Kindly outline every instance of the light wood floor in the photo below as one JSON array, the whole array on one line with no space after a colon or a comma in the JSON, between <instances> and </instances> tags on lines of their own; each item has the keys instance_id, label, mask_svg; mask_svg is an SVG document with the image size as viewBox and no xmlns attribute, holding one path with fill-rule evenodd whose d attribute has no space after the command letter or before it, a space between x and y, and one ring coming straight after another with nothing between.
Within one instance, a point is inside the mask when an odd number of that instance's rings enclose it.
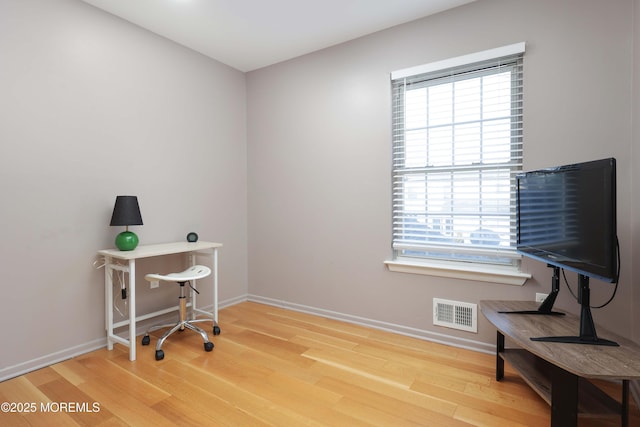
<instances>
[{"instance_id":1,"label":"light wood floor","mask_svg":"<svg viewBox=\"0 0 640 427\"><path fill-rule=\"evenodd\" d=\"M549 426L549 407L508 367L504 381L495 382L495 356L455 348L314 316L253 303L245 302L219 311L221 335L214 337L215 347L211 353L204 352L200 336L187 331L165 341L165 359L158 362L154 359L155 338L149 347L137 346L138 360L130 363L127 349L117 344L113 351L100 350L0 383L0 402L11 402L25 409L35 406L36 413L0 413L0 425L5 426L144 426L187 425L208 426L507 426ZM603 420L580 420L580 426L619 426L619 419ZM640 426L640 413L633 405L630 426ZM617 384L604 384L611 393L620 394ZM75 405L63 408L68 401Z\"/></svg>"}]
</instances>

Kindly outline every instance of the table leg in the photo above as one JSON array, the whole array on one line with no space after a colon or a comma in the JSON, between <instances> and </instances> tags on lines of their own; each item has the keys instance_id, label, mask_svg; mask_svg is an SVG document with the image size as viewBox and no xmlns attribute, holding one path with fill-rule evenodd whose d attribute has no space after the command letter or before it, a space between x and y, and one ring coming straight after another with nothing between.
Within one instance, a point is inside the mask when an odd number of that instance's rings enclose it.
<instances>
[{"instance_id":1,"label":"table leg","mask_svg":"<svg viewBox=\"0 0 640 427\"><path fill-rule=\"evenodd\" d=\"M105 256L105 281L105 328L107 332L107 346L108 350L113 350L113 345L114 343L111 337L113 334L113 285L112 278L113 270L111 267L111 258Z\"/></svg>"},{"instance_id":2,"label":"table leg","mask_svg":"<svg viewBox=\"0 0 640 427\"><path fill-rule=\"evenodd\" d=\"M190 288L189 293L191 300L190 320L195 320L197 316L197 310L198 312L197 303L197 292ZM189 267L196 265L196 252L190 252L187 256L187 263ZM197 281L194 280L193 286L197 289Z\"/></svg>"},{"instance_id":3,"label":"table leg","mask_svg":"<svg viewBox=\"0 0 640 427\"><path fill-rule=\"evenodd\" d=\"M213 282L214 287L213 292L213 305L214 325L217 325L218 319L218 257L217 248L214 248L212 258L214 272L213 277Z\"/></svg>"},{"instance_id":4,"label":"table leg","mask_svg":"<svg viewBox=\"0 0 640 427\"><path fill-rule=\"evenodd\" d=\"M135 270L135 259L131 259L129 262L129 354L130 352L129 361L136 361L136 301L135 278L136 271Z\"/></svg>"},{"instance_id":5,"label":"table leg","mask_svg":"<svg viewBox=\"0 0 640 427\"><path fill-rule=\"evenodd\" d=\"M564 427L577 426L578 416L578 395L579 391L578 384L579 377L559 367L552 365L551 380L552 378L551 391L551 427Z\"/></svg>"},{"instance_id":6,"label":"table leg","mask_svg":"<svg viewBox=\"0 0 640 427\"><path fill-rule=\"evenodd\" d=\"M628 427L629 423L629 380L622 380L622 395L621 418L621 427Z\"/></svg>"},{"instance_id":7,"label":"table leg","mask_svg":"<svg viewBox=\"0 0 640 427\"><path fill-rule=\"evenodd\" d=\"M496 380L499 381L503 379L504 375L504 361L500 354L505 351L505 338L503 334L499 331L497 331L496 359Z\"/></svg>"}]
</instances>

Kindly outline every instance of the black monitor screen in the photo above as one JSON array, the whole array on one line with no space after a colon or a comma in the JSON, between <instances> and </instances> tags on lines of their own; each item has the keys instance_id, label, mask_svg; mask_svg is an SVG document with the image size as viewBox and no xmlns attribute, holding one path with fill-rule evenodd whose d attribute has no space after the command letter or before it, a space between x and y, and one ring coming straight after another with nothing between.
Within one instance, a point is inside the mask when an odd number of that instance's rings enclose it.
<instances>
[{"instance_id":1,"label":"black monitor screen","mask_svg":"<svg viewBox=\"0 0 640 427\"><path fill-rule=\"evenodd\" d=\"M606 159L533 171L521 174L517 176L518 190L517 214L518 222L518 242L517 249L521 254L604 281L613 282L617 281L616 196L616 177L615 158Z\"/></svg>"}]
</instances>

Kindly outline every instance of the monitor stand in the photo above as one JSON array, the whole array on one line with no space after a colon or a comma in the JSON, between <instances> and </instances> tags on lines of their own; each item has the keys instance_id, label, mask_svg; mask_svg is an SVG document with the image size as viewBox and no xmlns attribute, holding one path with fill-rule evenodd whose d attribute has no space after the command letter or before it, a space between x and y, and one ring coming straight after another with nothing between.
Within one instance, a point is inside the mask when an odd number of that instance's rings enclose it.
<instances>
[{"instance_id":1,"label":"monitor stand","mask_svg":"<svg viewBox=\"0 0 640 427\"><path fill-rule=\"evenodd\" d=\"M506 311L500 311L499 313L523 314L540 315L564 315L565 313L553 311L552 309L556 299L559 292L559 285L560 281L559 277L560 269L559 267L553 266L548 264L547 266L553 268L552 285L552 289L545 299L541 304L537 310Z\"/></svg>"},{"instance_id":2,"label":"monitor stand","mask_svg":"<svg viewBox=\"0 0 640 427\"><path fill-rule=\"evenodd\" d=\"M590 308L590 300L589 277L579 274L579 291L578 298L581 305L580 328L580 336L562 336L540 337L531 338L532 341L554 342L563 343L586 344L606 346L620 346L616 342L604 339L598 338L596 332L595 327Z\"/></svg>"}]
</instances>

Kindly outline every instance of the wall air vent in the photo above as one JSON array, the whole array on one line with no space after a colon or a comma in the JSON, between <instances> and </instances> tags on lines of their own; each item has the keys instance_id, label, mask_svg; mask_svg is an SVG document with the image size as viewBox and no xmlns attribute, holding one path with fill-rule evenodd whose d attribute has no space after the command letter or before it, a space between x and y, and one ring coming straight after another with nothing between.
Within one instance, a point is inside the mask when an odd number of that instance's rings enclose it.
<instances>
[{"instance_id":1,"label":"wall air vent","mask_svg":"<svg viewBox=\"0 0 640 427\"><path fill-rule=\"evenodd\" d=\"M434 325L447 327L460 330L477 333L477 305L465 302L453 301L435 298L433 300L433 307Z\"/></svg>"}]
</instances>

